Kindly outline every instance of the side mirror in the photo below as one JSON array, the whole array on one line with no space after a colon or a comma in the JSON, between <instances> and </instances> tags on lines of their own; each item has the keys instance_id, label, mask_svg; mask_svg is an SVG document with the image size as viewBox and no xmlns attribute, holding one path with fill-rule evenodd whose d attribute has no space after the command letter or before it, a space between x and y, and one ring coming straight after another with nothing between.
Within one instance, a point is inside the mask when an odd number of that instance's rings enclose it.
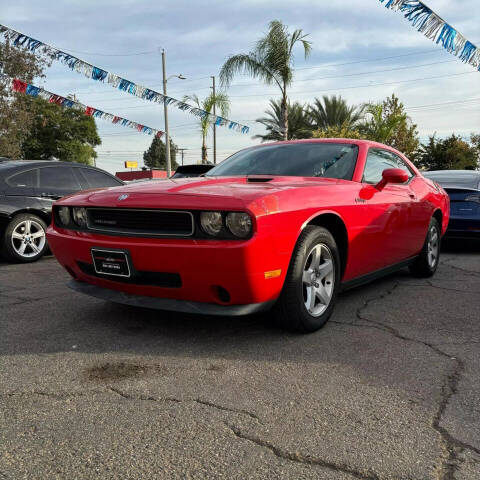
<instances>
[{"instance_id":1,"label":"side mirror","mask_svg":"<svg viewBox=\"0 0 480 480\"><path fill-rule=\"evenodd\" d=\"M385 169L382 173L382 179L375 187L379 190L383 189L388 183L399 184L405 183L409 178L407 173L405 170L397 168L391 168Z\"/></svg>"}]
</instances>

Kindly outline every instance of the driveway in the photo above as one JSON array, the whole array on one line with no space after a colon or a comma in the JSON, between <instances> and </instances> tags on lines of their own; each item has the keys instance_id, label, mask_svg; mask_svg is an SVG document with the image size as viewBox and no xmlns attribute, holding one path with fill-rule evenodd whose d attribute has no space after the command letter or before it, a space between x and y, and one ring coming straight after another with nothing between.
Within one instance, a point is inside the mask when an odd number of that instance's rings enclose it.
<instances>
[{"instance_id":1,"label":"driveway","mask_svg":"<svg viewBox=\"0 0 480 480\"><path fill-rule=\"evenodd\" d=\"M114 305L70 291L65 285L68 276L51 257L32 265L0 265L0 479L158 479L355 479L479 479L480 471L480 247L444 252L437 275L429 280L414 279L405 271L341 295L332 319L319 333L303 336L286 333L271 326L267 315L237 319L189 316Z\"/></svg>"}]
</instances>

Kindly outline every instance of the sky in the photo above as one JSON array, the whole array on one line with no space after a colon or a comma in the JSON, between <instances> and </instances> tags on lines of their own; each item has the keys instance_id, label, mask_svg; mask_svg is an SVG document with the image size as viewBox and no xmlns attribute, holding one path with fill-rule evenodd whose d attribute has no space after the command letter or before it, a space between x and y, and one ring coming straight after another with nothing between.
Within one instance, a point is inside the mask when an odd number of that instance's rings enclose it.
<instances>
[{"instance_id":1,"label":"sky","mask_svg":"<svg viewBox=\"0 0 480 480\"><path fill-rule=\"evenodd\" d=\"M212 74L218 77L221 67L229 55L248 52L267 29L270 21L277 19L288 25L291 31L298 28L309 34L313 51L305 60L300 45L295 52L295 76L288 93L291 101L310 102L316 97L336 94L355 104L381 100L394 93L401 99L424 141L431 135L446 136L454 133L467 137L473 131L480 132L480 73L420 34L399 13L388 10L377 0L301 0L187 1L181 0L156 2L140 0L24 1L0 0L0 23L68 52L92 64L147 87L161 91L162 85L161 48L166 52L167 76L181 74L187 79L171 78L168 82L168 95L180 99L185 95L197 94L201 99L209 94ZM160 130L164 129L163 106L143 100L72 72L64 64L54 63L46 72L46 78L36 83L54 93L64 96L74 93L82 103ZM251 126L248 136L221 127L217 127L217 162L238 150L260 142L251 137L265 132L263 126L255 122L268 107L269 99L279 97L279 91L245 75L237 75L226 92L232 101L229 119ZM124 160L136 160L143 166L143 153L153 140L151 136L98 119L97 124L102 143L97 149L97 166L112 172L124 170ZM480 45L478 0L425 0L429 7L476 45ZM170 136L183 151L185 164L197 163L201 156L201 137L197 118L170 106L168 115ZM209 160L213 160L211 135L208 140Z\"/></svg>"}]
</instances>

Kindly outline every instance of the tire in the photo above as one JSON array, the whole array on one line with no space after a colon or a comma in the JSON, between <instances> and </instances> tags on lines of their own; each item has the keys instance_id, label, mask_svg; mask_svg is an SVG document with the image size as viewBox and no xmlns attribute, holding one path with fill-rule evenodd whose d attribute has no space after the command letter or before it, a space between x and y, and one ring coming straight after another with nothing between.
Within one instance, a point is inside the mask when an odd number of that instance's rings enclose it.
<instances>
[{"instance_id":1,"label":"tire","mask_svg":"<svg viewBox=\"0 0 480 480\"><path fill-rule=\"evenodd\" d=\"M301 234L295 246L283 288L279 298L276 303L273 311L277 324L283 328L294 332L305 333L313 332L323 327L331 315L333 310L340 283L341 272L340 267L340 257L337 245L331 233L325 228L314 226L307 226ZM318 269L312 266L317 259Z\"/></svg>"},{"instance_id":2,"label":"tire","mask_svg":"<svg viewBox=\"0 0 480 480\"><path fill-rule=\"evenodd\" d=\"M46 239L46 232L47 226L43 220L37 216L30 214L19 214L12 219L6 228L3 237L3 254L6 260L17 263L27 263L36 261L42 257L48 249L48 245Z\"/></svg>"},{"instance_id":3,"label":"tire","mask_svg":"<svg viewBox=\"0 0 480 480\"><path fill-rule=\"evenodd\" d=\"M436 218L432 217L428 229L426 238L422 250L416 260L409 267L410 273L414 276L420 278L427 278L433 276L437 269L439 262L440 253L441 233L440 226Z\"/></svg>"}]
</instances>

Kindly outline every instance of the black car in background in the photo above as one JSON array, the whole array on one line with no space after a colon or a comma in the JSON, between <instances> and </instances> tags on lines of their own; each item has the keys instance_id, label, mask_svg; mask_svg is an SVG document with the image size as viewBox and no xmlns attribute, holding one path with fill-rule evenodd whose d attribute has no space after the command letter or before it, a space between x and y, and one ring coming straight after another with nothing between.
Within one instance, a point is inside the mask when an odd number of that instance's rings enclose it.
<instances>
[{"instance_id":1,"label":"black car in background","mask_svg":"<svg viewBox=\"0 0 480 480\"><path fill-rule=\"evenodd\" d=\"M69 162L22 160L0 161L0 252L7 260L17 262L32 262L37 260L44 254L48 247L45 234L46 228L51 219L51 207L54 201L64 196L81 190L122 185L122 181L116 177L98 168Z\"/></svg>"},{"instance_id":2,"label":"black car in background","mask_svg":"<svg viewBox=\"0 0 480 480\"><path fill-rule=\"evenodd\" d=\"M195 164L178 166L174 174L171 178L174 178L197 177L202 175L206 173L210 170L216 165L209 163L207 164Z\"/></svg>"},{"instance_id":3,"label":"black car in background","mask_svg":"<svg viewBox=\"0 0 480 480\"><path fill-rule=\"evenodd\" d=\"M480 171L464 170L440 170L436 171L423 172L424 176L440 184L450 197L450 219L447 231L446 236L452 238L476 238L480 239Z\"/></svg>"}]
</instances>

